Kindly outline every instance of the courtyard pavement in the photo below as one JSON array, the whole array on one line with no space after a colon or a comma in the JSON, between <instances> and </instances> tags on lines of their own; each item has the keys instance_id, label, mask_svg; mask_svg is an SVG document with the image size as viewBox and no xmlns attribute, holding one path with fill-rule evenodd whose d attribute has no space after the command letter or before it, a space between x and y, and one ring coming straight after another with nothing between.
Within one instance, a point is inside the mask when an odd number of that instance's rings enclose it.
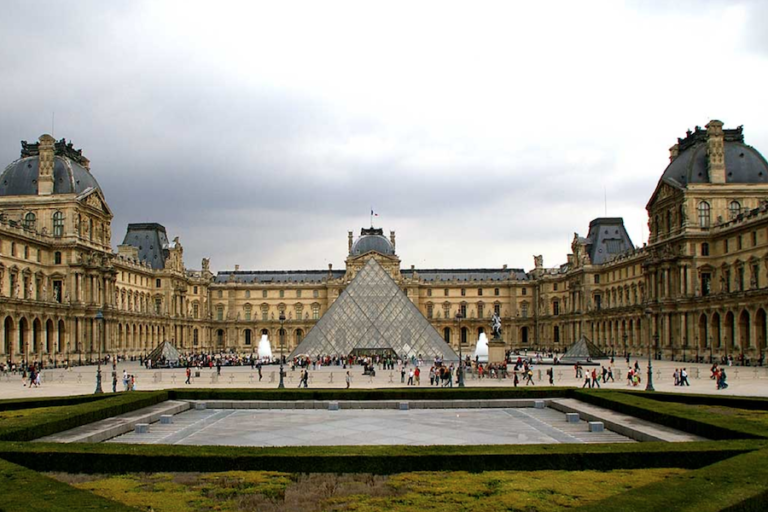
<instances>
[{"instance_id":1,"label":"courtyard pavement","mask_svg":"<svg viewBox=\"0 0 768 512\"><path fill-rule=\"evenodd\" d=\"M655 389L659 391L768 397L768 367L726 367L728 390L718 391L714 381L710 379L710 365L664 361L653 361L653 377ZM278 365L263 366L261 382L256 370L249 367L222 367L221 375L217 377L215 368L200 370L200 377L192 377L192 385L185 384L185 369L143 369L136 361L117 364L117 392L123 391L122 374L124 370L136 376L136 390L152 390L189 387L194 388L246 388L265 389L278 387ZM96 379L96 366L84 366L68 369L44 369L41 387L30 388L24 385L21 374L0 374L0 398L11 398L89 394L94 392ZM382 388L405 387L398 371L380 370L375 377L363 376L360 365L349 368L352 379L351 388ZM542 364L534 366L534 380L537 387L549 387L545 371L549 368L554 368L554 386L582 386L584 381L576 378L572 365L551 366ZM346 371L339 365L310 370L309 388L344 388ZM612 367L615 381L600 385L609 389L630 389L626 382L627 363L618 357ZM467 375L465 381L467 387L513 387L512 379L480 379L473 375ZM690 387L675 387L672 376L674 369L685 366L689 374ZM285 388L298 388L300 370L286 368ZM112 393L112 365L102 367L104 393ZM636 389L645 389L648 361L640 359L643 381ZM429 387L428 364L422 370L420 387Z\"/></svg>"}]
</instances>

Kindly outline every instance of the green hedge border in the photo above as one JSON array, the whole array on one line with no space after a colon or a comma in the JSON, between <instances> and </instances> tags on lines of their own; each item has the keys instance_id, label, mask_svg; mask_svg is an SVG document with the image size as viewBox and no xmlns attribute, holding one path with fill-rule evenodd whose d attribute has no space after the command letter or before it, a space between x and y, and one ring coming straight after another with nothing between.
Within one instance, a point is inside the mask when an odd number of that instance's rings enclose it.
<instances>
[{"instance_id":1,"label":"green hedge border","mask_svg":"<svg viewBox=\"0 0 768 512\"><path fill-rule=\"evenodd\" d=\"M70 405L74 405L102 400L115 395L112 394L92 394L88 395L81 395L62 397L21 398L0 400L0 412L28 409L33 408L52 407Z\"/></svg>"},{"instance_id":2,"label":"green hedge border","mask_svg":"<svg viewBox=\"0 0 768 512\"><path fill-rule=\"evenodd\" d=\"M0 441L29 441L60 432L160 403L168 400L168 393L164 391L125 393L116 395L110 395L107 399L46 409L32 408L33 412L38 410L40 414L24 415L18 418L0 419Z\"/></svg>"}]
</instances>

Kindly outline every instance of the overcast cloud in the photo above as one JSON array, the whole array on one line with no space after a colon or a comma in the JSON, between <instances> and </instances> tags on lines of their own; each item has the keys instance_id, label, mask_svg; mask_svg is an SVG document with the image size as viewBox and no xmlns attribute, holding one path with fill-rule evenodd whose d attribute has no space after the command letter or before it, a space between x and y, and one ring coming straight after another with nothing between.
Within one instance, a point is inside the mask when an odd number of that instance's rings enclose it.
<instances>
[{"instance_id":1,"label":"overcast cloud","mask_svg":"<svg viewBox=\"0 0 768 512\"><path fill-rule=\"evenodd\" d=\"M768 153L768 30L768 4L760 1L662 2L358 2L32 1L0 2L0 162L4 165L19 157L19 143L49 132L55 111L55 138L65 137L84 151L115 215L113 247L121 242L128 222L159 222L183 242L187 267L199 269L201 257L211 257L214 271L234 268L277 269L344 267L347 231L367 226L371 205L379 214L376 225L397 232L397 251L405 267L532 267L532 254L543 254L547 267L564 263L574 231L585 236L592 218L607 215L622 216L636 246L648 237L644 207L668 161L668 148L689 129L718 117L729 127L745 124L746 143Z\"/></svg>"}]
</instances>

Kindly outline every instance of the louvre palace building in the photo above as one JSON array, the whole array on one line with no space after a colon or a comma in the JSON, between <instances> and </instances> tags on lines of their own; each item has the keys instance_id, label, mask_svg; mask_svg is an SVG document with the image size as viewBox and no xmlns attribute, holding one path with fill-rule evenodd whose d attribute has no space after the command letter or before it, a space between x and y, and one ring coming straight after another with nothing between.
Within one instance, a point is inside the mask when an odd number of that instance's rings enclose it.
<instances>
[{"instance_id":1,"label":"louvre palace building","mask_svg":"<svg viewBox=\"0 0 768 512\"><path fill-rule=\"evenodd\" d=\"M456 262L457 269L401 268L395 233L372 227L347 234L348 255L342 268L272 271L234 269L212 273L207 258L198 269L186 268L182 243L158 223L130 224L116 252L111 246L112 213L87 158L70 143L43 134L36 143L21 142L21 157L3 169L0 185L0 361L86 362L108 355L140 356L166 340L185 352L254 352L262 335L285 342L287 354L320 329L323 318L339 300L354 296L357 275L376 286L388 286L402 311L418 312L420 334L432 347L436 340L455 351L473 352L480 333L490 332L493 313L500 315L506 349L561 352L583 335L608 353L644 355L650 346L658 358L685 360L729 357L761 361L766 347L766 311L768 307L768 163L758 151L745 143L743 128L726 129L715 119L703 128L697 127L670 147L670 162L646 202L650 239L639 247L630 240L621 218L595 218L584 236L575 233L561 264L551 267L535 256L533 268L472 268L472 261ZM363 334L355 331L356 319L348 317L348 327L326 336L351 341L351 345L330 345L346 351ZM377 342L383 346L392 341L382 334ZM399 318L393 313L388 323L398 327ZM346 305L336 316L351 315Z\"/></svg>"}]
</instances>

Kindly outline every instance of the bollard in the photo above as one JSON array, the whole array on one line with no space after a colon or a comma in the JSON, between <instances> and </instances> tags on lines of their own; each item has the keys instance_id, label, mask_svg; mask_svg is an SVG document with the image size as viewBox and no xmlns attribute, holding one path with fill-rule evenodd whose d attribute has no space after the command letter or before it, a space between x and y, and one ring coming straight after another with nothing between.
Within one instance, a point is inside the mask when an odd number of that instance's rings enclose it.
<instances>
[{"instance_id":1,"label":"bollard","mask_svg":"<svg viewBox=\"0 0 768 512\"><path fill-rule=\"evenodd\" d=\"M604 432L604 426L603 422L589 422L589 431L592 432Z\"/></svg>"},{"instance_id":2,"label":"bollard","mask_svg":"<svg viewBox=\"0 0 768 512\"><path fill-rule=\"evenodd\" d=\"M393 372L390 372L389 376L389 380L388 383L392 384L394 383L393 378Z\"/></svg>"},{"instance_id":3,"label":"bollard","mask_svg":"<svg viewBox=\"0 0 768 512\"><path fill-rule=\"evenodd\" d=\"M171 415L161 415L160 419L160 423L163 424L172 424L173 422L173 416Z\"/></svg>"},{"instance_id":4,"label":"bollard","mask_svg":"<svg viewBox=\"0 0 768 512\"><path fill-rule=\"evenodd\" d=\"M333 383L333 372L331 372L329 376L329 380L328 383Z\"/></svg>"},{"instance_id":5,"label":"bollard","mask_svg":"<svg viewBox=\"0 0 768 512\"><path fill-rule=\"evenodd\" d=\"M135 433L138 434L145 434L149 433L150 429L150 428L149 424L136 423L135 428Z\"/></svg>"},{"instance_id":6,"label":"bollard","mask_svg":"<svg viewBox=\"0 0 768 512\"><path fill-rule=\"evenodd\" d=\"M579 414L577 413L567 413L565 414L566 418L566 422L571 423L578 423L579 421Z\"/></svg>"}]
</instances>

